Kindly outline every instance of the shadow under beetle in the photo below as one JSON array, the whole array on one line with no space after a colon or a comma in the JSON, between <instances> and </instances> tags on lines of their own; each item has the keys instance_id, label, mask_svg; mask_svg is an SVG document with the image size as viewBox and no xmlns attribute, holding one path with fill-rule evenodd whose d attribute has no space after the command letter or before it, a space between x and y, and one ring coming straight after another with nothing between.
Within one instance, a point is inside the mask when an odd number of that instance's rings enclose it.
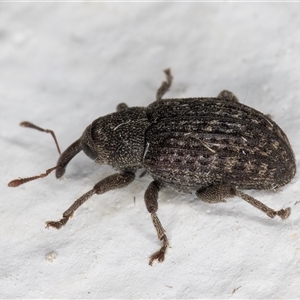
<instances>
[{"instance_id":1,"label":"shadow under beetle","mask_svg":"<svg viewBox=\"0 0 300 300\"><path fill-rule=\"evenodd\" d=\"M226 202L224 198L238 196L263 212L271 218L278 216L285 220L290 214L290 208L275 210L239 190L248 189L274 190L290 182L296 171L295 158L289 142L285 134L277 124L266 115L239 102L235 95L227 90L223 91L215 98L161 99L170 87L172 82L171 71L165 69L166 79L157 92L155 101L147 107L129 107L124 103L119 104L116 112L96 119L86 128L81 137L68 147L60 156L56 166L37 176L17 179L10 182L8 186L13 187L46 176L55 169L57 178L62 177L68 164L74 156L83 150L85 154L97 163L111 165L119 172L102 179L90 190L79 198L64 212L61 221L46 221L46 227L62 228L77 209L94 194L102 194L110 190L126 187L135 179L135 172L142 167L153 179L145 192L145 203L159 238L162 242L161 248L150 256L150 266L154 260L163 261L168 247L168 240L164 229L156 213L158 209L158 192L165 187L170 187L182 193L195 193L200 200L210 203ZM23 126L51 133L60 152L54 133L50 130L43 129L28 122L21 122Z\"/></svg>"}]
</instances>

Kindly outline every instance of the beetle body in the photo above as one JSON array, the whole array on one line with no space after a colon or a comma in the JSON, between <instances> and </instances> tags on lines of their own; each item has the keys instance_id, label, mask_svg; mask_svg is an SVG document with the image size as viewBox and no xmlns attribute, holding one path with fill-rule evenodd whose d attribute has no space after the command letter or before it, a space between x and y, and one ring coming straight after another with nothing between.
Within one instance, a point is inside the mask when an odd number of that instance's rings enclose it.
<instances>
[{"instance_id":1,"label":"beetle body","mask_svg":"<svg viewBox=\"0 0 300 300\"><path fill-rule=\"evenodd\" d=\"M296 170L294 156L289 142L285 134L276 123L267 116L252 108L234 101L227 101L217 98L192 98L188 99L166 99L152 103L147 108L141 107L128 108L97 119L88 126L79 140L80 147L95 163L112 165L116 170L127 171L135 171L140 168L145 168L154 179L161 181L162 186L169 186L179 191L190 193L199 189L213 185L229 184L242 189L275 189L288 183L294 176ZM64 159L64 152L58 162L59 166ZM57 170L57 177L61 177L62 173Z\"/></svg>"},{"instance_id":2,"label":"beetle body","mask_svg":"<svg viewBox=\"0 0 300 300\"><path fill-rule=\"evenodd\" d=\"M237 196L259 209L272 218L276 216L286 219L290 213L290 207L276 211L238 189L275 189L288 183L294 177L296 170L295 158L290 144L284 132L271 118L256 110L238 102L237 98L231 92L223 91L215 98L161 99L171 85L172 79L170 70L166 70L167 79L157 91L156 101L146 107L129 107L122 102L117 108L117 112L98 118L87 127L80 138L68 147L60 156L56 166L39 176L14 180L8 185L16 186L29 181L46 176L56 168L56 178L62 177L68 164L75 155L82 151L97 163L112 165L118 172L101 180L89 191L76 200L70 208L64 212L62 220L46 222L47 227L54 227L58 229L65 225L77 208L95 194L102 194L110 190L125 187L133 181L137 170L143 168L153 179L145 192L145 204L150 214L159 239L163 242L162 247L150 257L150 265L154 260L163 261L168 247L168 239L156 213L158 209L158 192L166 186L185 193L195 193L200 200L210 203L225 202L225 198ZM31 124L30 127L49 132Z\"/></svg>"}]
</instances>

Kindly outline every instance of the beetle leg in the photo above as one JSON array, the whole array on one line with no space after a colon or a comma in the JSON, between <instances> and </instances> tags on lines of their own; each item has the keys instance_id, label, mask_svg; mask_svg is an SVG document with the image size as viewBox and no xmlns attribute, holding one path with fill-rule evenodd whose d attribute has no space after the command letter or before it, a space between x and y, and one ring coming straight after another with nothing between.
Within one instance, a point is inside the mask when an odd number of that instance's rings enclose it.
<instances>
[{"instance_id":1,"label":"beetle leg","mask_svg":"<svg viewBox=\"0 0 300 300\"><path fill-rule=\"evenodd\" d=\"M222 91L218 94L217 98L224 100L229 101L239 102L238 98L231 92L227 90L224 90Z\"/></svg>"},{"instance_id":2,"label":"beetle leg","mask_svg":"<svg viewBox=\"0 0 300 300\"><path fill-rule=\"evenodd\" d=\"M261 202L249 195L229 185L216 185L205 188L201 188L196 192L196 196L201 200L205 202L211 203L226 202L225 198L237 196L242 199L246 201L253 206L259 209L272 219L277 215L283 220L287 218L290 214L291 209L289 208L282 209L277 211L267 206Z\"/></svg>"},{"instance_id":3,"label":"beetle leg","mask_svg":"<svg viewBox=\"0 0 300 300\"><path fill-rule=\"evenodd\" d=\"M135 177L135 173L126 172L122 173L117 173L109 176L105 178L99 182L89 191L76 200L63 214L63 218L58 221L46 221L46 228L53 227L59 229L67 223L69 219L73 216L74 212L85 202L92 196L95 194L102 194L108 191L117 189L125 187L131 183Z\"/></svg>"},{"instance_id":4,"label":"beetle leg","mask_svg":"<svg viewBox=\"0 0 300 300\"><path fill-rule=\"evenodd\" d=\"M158 101L162 100L163 95L168 91L171 86L173 77L172 77L170 68L163 71L166 75L166 81L163 81L160 87L157 91L156 96L156 101Z\"/></svg>"},{"instance_id":5,"label":"beetle leg","mask_svg":"<svg viewBox=\"0 0 300 300\"><path fill-rule=\"evenodd\" d=\"M235 195L248 202L248 203L264 212L265 214L271 218L273 218L277 215L278 216L283 220L289 217L289 216L291 212L291 208L289 207L277 211L267 206L261 202L247 194L243 193L242 191L238 190L235 189Z\"/></svg>"},{"instance_id":6,"label":"beetle leg","mask_svg":"<svg viewBox=\"0 0 300 300\"><path fill-rule=\"evenodd\" d=\"M147 171L148 170L144 169L139 176L139 178L140 178L144 177L147 173Z\"/></svg>"},{"instance_id":7,"label":"beetle leg","mask_svg":"<svg viewBox=\"0 0 300 300\"><path fill-rule=\"evenodd\" d=\"M119 103L116 108L116 111L119 112L124 110L128 108L128 105L125 103Z\"/></svg>"},{"instance_id":8,"label":"beetle leg","mask_svg":"<svg viewBox=\"0 0 300 300\"><path fill-rule=\"evenodd\" d=\"M166 251L169 245L167 237L159 219L156 214L156 213L158 209L158 203L157 201L158 197L158 193L161 188L161 186L158 181L152 181L146 190L145 194L144 199L145 197L145 202L148 212L152 214L151 215L152 221L157 233L158 239L163 241L163 244L161 248L150 256L149 265L153 265L152 264L154 260L158 260L160 262L164 261Z\"/></svg>"},{"instance_id":9,"label":"beetle leg","mask_svg":"<svg viewBox=\"0 0 300 300\"><path fill-rule=\"evenodd\" d=\"M214 185L204 188L202 188L196 191L196 195L201 201L209 203L215 203L226 202L225 198L231 197L235 196L230 192L231 187L226 185Z\"/></svg>"}]
</instances>

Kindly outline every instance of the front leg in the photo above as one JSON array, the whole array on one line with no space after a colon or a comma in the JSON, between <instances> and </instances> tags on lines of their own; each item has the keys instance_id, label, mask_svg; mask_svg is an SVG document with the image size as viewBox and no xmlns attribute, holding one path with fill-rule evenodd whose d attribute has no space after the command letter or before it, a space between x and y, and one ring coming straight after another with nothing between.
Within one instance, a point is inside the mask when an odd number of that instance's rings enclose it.
<instances>
[{"instance_id":1,"label":"front leg","mask_svg":"<svg viewBox=\"0 0 300 300\"><path fill-rule=\"evenodd\" d=\"M117 173L109 176L105 178L99 182L89 191L83 195L72 204L63 214L63 218L58 221L46 221L46 228L53 227L59 229L63 226L68 222L69 218L71 218L76 210L94 194L102 194L108 191L117 189L125 187L131 183L135 179L135 174L130 172L126 172L122 173Z\"/></svg>"},{"instance_id":2,"label":"front leg","mask_svg":"<svg viewBox=\"0 0 300 300\"><path fill-rule=\"evenodd\" d=\"M116 108L116 111L119 112L124 110L128 108L128 105L127 104L122 102L123 103L119 103Z\"/></svg>"},{"instance_id":3,"label":"front leg","mask_svg":"<svg viewBox=\"0 0 300 300\"><path fill-rule=\"evenodd\" d=\"M154 182L151 182L146 191L144 196L145 200L145 202L148 212L152 214L151 215L152 221L157 233L158 239L163 241L163 244L161 248L150 256L149 265L153 265L152 264L154 260L158 260L160 262L164 261L166 251L168 247L168 240L164 229L161 224L159 219L156 214L156 213L158 209L158 193L161 188L161 184L157 181L152 181Z\"/></svg>"}]
</instances>

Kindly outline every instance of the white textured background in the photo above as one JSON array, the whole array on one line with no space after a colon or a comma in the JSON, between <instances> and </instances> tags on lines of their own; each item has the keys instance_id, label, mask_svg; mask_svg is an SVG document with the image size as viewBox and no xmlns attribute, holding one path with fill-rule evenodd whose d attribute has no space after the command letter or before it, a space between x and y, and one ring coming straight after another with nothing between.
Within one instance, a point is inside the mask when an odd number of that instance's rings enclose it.
<instances>
[{"instance_id":1,"label":"white textured background","mask_svg":"<svg viewBox=\"0 0 300 300\"><path fill-rule=\"evenodd\" d=\"M60 219L62 212L77 198L92 187L96 182L114 172L109 166L98 166L83 154L78 155L70 164L63 180L56 180L54 175L15 189L7 187L7 182L14 178L39 174L56 163L58 156L50 135L17 126L20 121L27 120L54 130L63 150L79 137L86 126L97 117L114 111L117 104L124 101L133 106L146 106L154 100L156 91L164 77L162 70L171 66L175 82L167 97L215 96L223 89L232 90L242 102L272 116L288 135L298 160L300 151L299 135L300 117L300 32L299 3L125 3L0 3L0 149L1 157L0 244L0 298L230 298L277 298L284 299L300 297L300 232L299 175L278 192L250 191L251 195L276 209L292 206L292 215L283 223L278 217L272 220L240 199L229 200L227 204L211 205L199 202L194 196L177 194L168 190L161 192L158 214L167 232L171 245L164 263L148 266L148 256L160 247L151 219L144 205L143 194L151 179L147 176L137 180L125 189L94 197L79 209L72 220L61 231L44 229L44 221ZM52 262L46 259L52 251L56 257Z\"/></svg>"}]
</instances>

